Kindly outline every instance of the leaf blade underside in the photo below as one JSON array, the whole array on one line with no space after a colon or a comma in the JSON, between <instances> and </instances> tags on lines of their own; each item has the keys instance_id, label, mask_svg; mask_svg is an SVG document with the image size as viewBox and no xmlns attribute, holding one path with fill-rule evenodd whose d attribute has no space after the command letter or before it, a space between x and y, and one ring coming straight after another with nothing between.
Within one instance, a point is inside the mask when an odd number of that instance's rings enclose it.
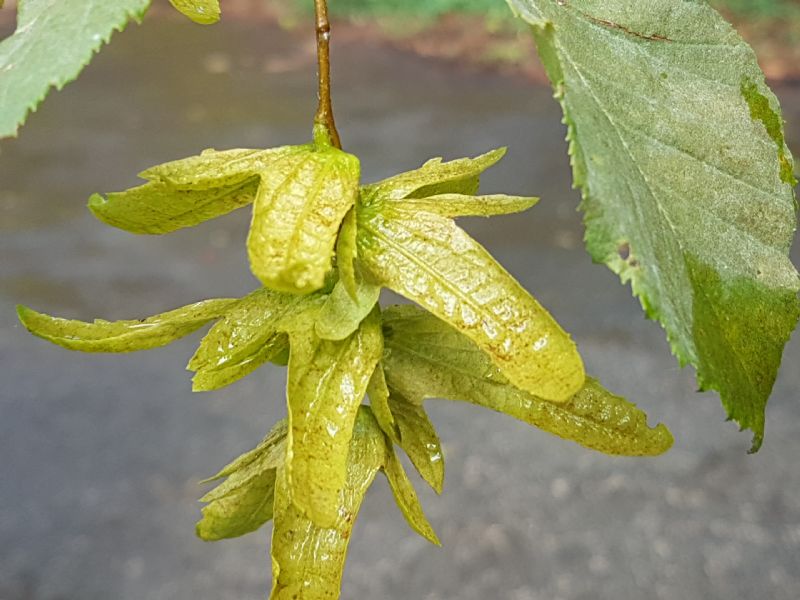
<instances>
[{"instance_id":1,"label":"leaf blade underside","mask_svg":"<svg viewBox=\"0 0 800 600\"><path fill-rule=\"evenodd\" d=\"M549 0L509 0L510 5L532 26L540 54L565 114L575 185L582 188L587 250L597 262L605 263L626 282L630 281L648 316L661 322L680 364L694 365L701 390L717 389L730 418L754 432L754 451L763 440L765 406L779 367L782 350L800 316L798 274L787 256L795 228L793 160L785 142L778 101L767 87L752 50L707 3L676 0L642 3L630 0L553 2Z\"/></svg>"}]
</instances>

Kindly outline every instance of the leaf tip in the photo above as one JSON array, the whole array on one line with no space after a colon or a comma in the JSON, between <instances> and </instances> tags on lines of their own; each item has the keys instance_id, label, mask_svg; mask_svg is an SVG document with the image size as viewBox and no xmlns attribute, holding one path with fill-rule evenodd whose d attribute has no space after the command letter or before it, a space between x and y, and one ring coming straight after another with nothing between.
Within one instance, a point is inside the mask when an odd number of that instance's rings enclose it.
<instances>
[{"instance_id":1,"label":"leaf tip","mask_svg":"<svg viewBox=\"0 0 800 600\"><path fill-rule=\"evenodd\" d=\"M37 315L38 313L32 309L26 306L21 304L17 304L15 308L19 320L27 329L30 317Z\"/></svg>"},{"instance_id":2,"label":"leaf tip","mask_svg":"<svg viewBox=\"0 0 800 600\"><path fill-rule=\"evenodd\" d=\"M439 538L435 531L431 529L431 530L424 535L425 539L429 541L432 544L438 547L442 548L442 543Z\"/></svg>"},{"instance_id":3,"label":"leaf tip","mask_svg":"<svg viewBox=\"0 0 800 600\"><path fill-rule=\"evenodd\" d=\"M535 206L540 202L541 198L539 197L524 197L525 210L529 209Z\"/></svg>"},{"instance_id":4,"label":"leaf tip","mask_svg":"<svg viewBox=\"0 0 800 600\"><path fill-rule=\"evenodd\" d=\"M101 212L103 208L107 205L107 199L102 194L96 193L90 196L87 203L87 207L92 214L97 218L102 220L101 217Z\"/></svg>"},{"instance_id":5,"label":"leaf tip","mask_svg":"<svg viewBox=\"0 0 800 600\"><path fill-rule=\"evenodd\" d=\"M490 151L478 157L478 159L484 159L488 162L488 166L492 166L504 158L507 153L508 149L506 146L501 146Z\"/></svg>"},{"instance_id":6,"label":"leaf tip","mask_svg":"<svg viewBox=\"0 0 800 600\"><path fill-rule=\"evenodd\" d=\"M751 447L748 451L748 454L756 454L760 449L763 443L764 436L763 431L755 431L752 442Z\"/></svg>"},{"instance_id":7,"label":"leaf tip","mask_svg":"<svg viewBox=\"0 0 800 600\"><path fill-rule=\"evenodd\" d=\"M206 520L204 516L201 520L196 523L195 528L195 533L197 537L203 541L208 542L218 541L220 537L214 534L212 529L207 525Z\"/></svg>"},{"instance_id":8,"label":"leaf tip","mask_svg":"<svg viewBox=\"0 0 800 600\"><path fill-rule=\"evenodd\" d=\"M664 423L659 423L653 430L653 435L658 441L657 447L652 455L657 456L665 453L673 447L675 439L670 429Z\"/></svg>"}]
</instances>

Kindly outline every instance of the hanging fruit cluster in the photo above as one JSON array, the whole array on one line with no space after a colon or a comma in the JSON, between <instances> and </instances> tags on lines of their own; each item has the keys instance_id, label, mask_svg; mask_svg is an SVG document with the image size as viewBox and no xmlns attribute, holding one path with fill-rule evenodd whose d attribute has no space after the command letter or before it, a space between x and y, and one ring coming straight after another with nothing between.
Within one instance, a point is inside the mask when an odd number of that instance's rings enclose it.
<instances>
[{"instance_id":1,"label":"hanging fruit cluster","mask_svg":"<svg viewBox=\"0 0 800 600\"><path fill-rule=\"evenodd\" d=\"M83 322L54 318L20 306L19 319L34 334L66 348L88 352L125 352L162 346L215 321L189 363L195 391L215 390L238 380L267 362L288 366L287 419L277 424L256 448L235 460L211 479L224 481L202 498L206 505L196 531L202 539L215 540L243 535L272 520L273 599L337 599L348 540L364 494L378 472L382 470L409 525L428 540L440 543L395 452L402 448L425 482L441 493L445 463L438 437L422 405L426 398L462 400L496 410L593 449L610 454L640 456L661 454L673 444L665 426L650 428L642 411L586 376L574 344L545 309L454 221L454 217L513 213L533 206L537 199L503 195L477 195L481 173L502 158L504 150L447 162L432 158L418 169L361 187L359 159L333 146L328 128L317 123L313 143L265 150L208 150L197 156L154 167L140 174L148 183L126 191L90 198L89 209L104 223L138 234L161 234L192 226L252 203L252 221L247 241L251 270L264 286L242 298L206 300L141 320ZM417 304L379 308L379 294L386 286Z\"/></svg>"}]
</instances>

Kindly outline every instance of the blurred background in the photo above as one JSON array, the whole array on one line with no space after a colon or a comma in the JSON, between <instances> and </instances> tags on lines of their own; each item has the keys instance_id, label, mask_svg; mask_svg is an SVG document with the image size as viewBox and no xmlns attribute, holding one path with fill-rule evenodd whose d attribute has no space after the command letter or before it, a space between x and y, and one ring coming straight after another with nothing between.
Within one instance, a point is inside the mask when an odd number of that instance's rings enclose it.
<instances>
[{"instance_id":1,"label":"blurred background","mask_svg":"<svg viewBox=\"0 0 800 600\"><path fill-rule=\"evenodd\" d=\"M416 166L431 156L461 157L507 144L509 156L484 177L484 191L541 195L542 203L524 215L463 223L574 334L590 370L675 432L675 449L658 459L618 459L595 454L512 420L465 404L432 400L428 407L441 436L447 458L447 482L441 498L418 485L424 505L445 546L434 549L407 528L382 477L369 493L353 535L342 599L419 600L539 600L748 599L795 600L800 597L800 380L798 340L790 342L768 412L766 444L756 456L746 455L751 438L726 422L716 395L695 393L692 371L677 368L658 325L644 320L637 302L609 270L592 264L582 246L582 227L571 182L560 114L523 30L509 19L501 0L334 0L334 102L345 147L361 157L365 180L374 180ZM32 337L15 321L14 304L23 303L52 314L81 319L142 317L204 298L243 295L256 286L245 261L246 210L164 237L140 238L103 226L84 209L89 194L136 185L136 173L153 164L196 153L205 147L270 146L306 141L315 105L314 50L310 24L295 3L224 0L224 21L209 29L190 24L161 1L142 23L116 35L77 82L49 98L16 138L0 144L0 600L239 600L264 598L269 585L268 528L244 538L207 545L194 537L202 479L257 443L284 411L284 372L267 367L219 393L192 394L185 366L200 335L145 353L114 356L73 354ZM755 45L784 107L790 145L800 150L800 9L794 0L718 0L718 4ZM0 10L0 35L13 30L14 9Z\"/></svg>"}]
</instances>

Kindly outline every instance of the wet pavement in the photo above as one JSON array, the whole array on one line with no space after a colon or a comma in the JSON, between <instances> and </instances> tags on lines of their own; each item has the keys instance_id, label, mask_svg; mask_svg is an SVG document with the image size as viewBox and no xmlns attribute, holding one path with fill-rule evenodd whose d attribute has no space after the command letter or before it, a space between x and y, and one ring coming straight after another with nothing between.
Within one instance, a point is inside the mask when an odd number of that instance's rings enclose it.
<instances>
[{"instance_id":1,"label":"wet pavement","mask_svg":"<svg viewBox=\"0 0 800 600\"><path fill-rule=\"evenodd\" d=\"M284 412L284 373L269 366L219 393L192 394L185 365L199 334L162 349L119 357L70 353L29 336L15 320L14 305L19 302L50 313L83 319L140 317L207 297L242 295L254 287L244 250L248 210L167 236L145 239L108 228L90 217L84 203L91 193L135 185L135 173L151 165L211 147L268 146L307 141L314 107L313 62L305 41L274 29L230 23L209 29L151 20L118 36L78 82L48 100L17 139L0 145L0 600L242 600L263 598L269 586L268 528L242 539L208 544L194 538L201 479L256 442ZM416 166L430 156L459 157L507 144L509 156L484 178L484 190L542 195L541 204L522 216L466 221L466 225L576 337L590 371L672 428L676 448L658 459L624 459L601 456L475 406L441 401L428 404L446 449L447 479L442 498L420 488L425 507L445 546L435 549L407 529L381 477L368 495L353 537L342 599L427 600L674 600L797 599L800 595L800 380L798 340L791 341L768 413L766 443L757 456L747 456L750 438L728 423L715 395L695 393L691 370L677 368L658 325L644 320L638 304L610 271L592 264L581 245L582 229L570 180L559 110L546 88L351 43L335 46L335 104L346 149L361 156L366 180ZM782 89L792 143L800 148L800 89Z\"/></svg>"}]
</instances>

